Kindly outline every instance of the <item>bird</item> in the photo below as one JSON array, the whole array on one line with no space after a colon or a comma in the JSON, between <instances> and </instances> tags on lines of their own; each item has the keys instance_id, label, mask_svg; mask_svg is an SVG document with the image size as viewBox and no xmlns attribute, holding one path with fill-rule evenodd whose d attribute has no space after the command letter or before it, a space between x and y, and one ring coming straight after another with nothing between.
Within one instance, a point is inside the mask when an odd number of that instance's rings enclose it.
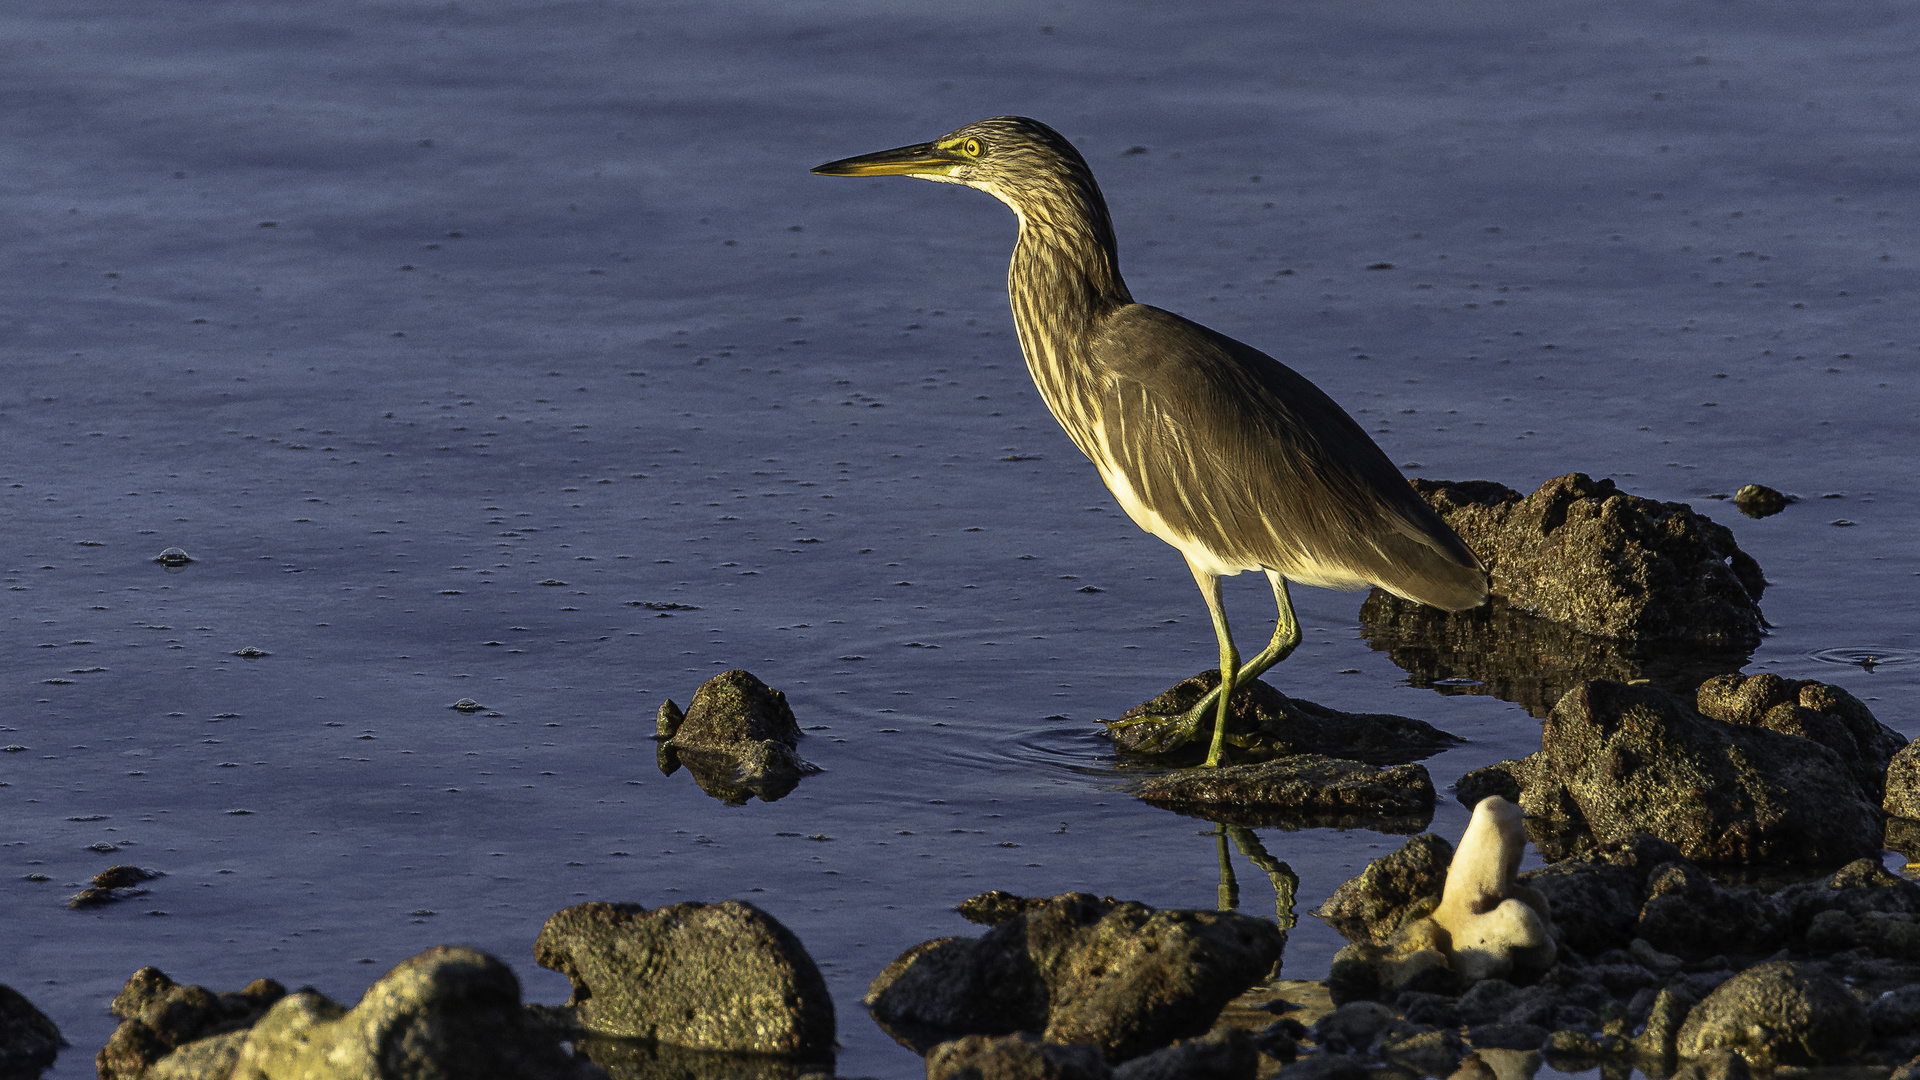
<instances>
[{"instance_id":1,"label":"bird","mask_svg":"<svg viewBox=\"0 0 1920 1080\"><path fill-rule=\"evenodd\" d=\"M1001 116L973 122L928 142L832 161L811 169L814 174L849 177L899 175L980 189L1010 207L1020 224L1007 278L1010 303L1027 369L1048 408L1134 523L1182 553L1207 605L1219 647L1221 682L1152 741L1153 749L1167 749L1201 739L1209 712L1214 718L1204 768L1221 764L1230 695L1291 654L1302 638L1288 583L1349 589L1377 586L1397 596L1449 611L1469 610L1487 601L1487 574L1480 560L1424 500L1353 418L1309 380L1263 352L1169 311L1135 302L1120 273L1115 235L1105 200L1083 155L1057 131L1029 117ZM1279 613L1267 646L1242 664L1226 618L1219 579L1250 570L1267 575Z\"/></svg>"}]
</instances>

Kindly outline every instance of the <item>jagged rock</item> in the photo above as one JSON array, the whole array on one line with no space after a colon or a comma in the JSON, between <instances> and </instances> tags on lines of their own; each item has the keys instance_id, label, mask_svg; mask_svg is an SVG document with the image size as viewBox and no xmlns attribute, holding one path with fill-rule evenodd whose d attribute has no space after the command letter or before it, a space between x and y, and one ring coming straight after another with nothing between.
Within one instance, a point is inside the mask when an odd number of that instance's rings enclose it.
<instances>
[{"instance_id":1,"label":"jagged rock","mask_svg":"<svg viewBox=\"0 0 1920 1080\"><path fill-rule=\"evenodd\" d=\"M1748 649L1758 644L1763 624L1757 602L1766 584L1758 564L1738 547L1731 532L1683 504L1656 501L1620 492L1611 481L1574 473L1549 480L1528 497L1497 483L1411 480L1413 486L1479 556L1491 575L1492 591L1518 608L1597 636L1624 639L1671 639Z\"/></svg>"},{"instance_id":2,"label":"jagged rock","mask_svg":"<svg viewBox=\"0 0 1920 1080\"><path fill-rule=\"evenodd\" d=\"M1124 785L1124 789L1149 803L1212 820L1256 827L1363 827L1386 831L1416 831L1431 819L1434 791L1429 773L1421 764L1405 764L1382 768L1362 762L1303 753L1259 763L1211 769L1190 769L1148 777Z\"/></svg>"},{"instance_id":3,"label":"jagged rock","mask_svg":"<svg viewBox=\"0 0 1920 1080\"><path fill-rule=\"evenodd\" d=\"M1866 1012L1844 985L1809 965L1780 960L1756 966L1726 981L1690 1012L1679 1034L1677 1052L1691 1058L1722 1048L1737 1051L1754 1066L1839 1064L1861 1050L1871 1034Z\"/></svg>"},{"instance_id":4,"label":"jagged rock","mask_svg":"<svg viewBox=\"0 0 1920 1080\"><path fill-rule=\"evenodd\" d=\"M1833 751L1851 773L1863 797L1872 805L1882 803L1891 759L1908 744L1906 737L1879 723L1866 705L1843 689L1813 680L1786 680L1767 672L1751 676L1723 675L1705 681L1696 691L1696 707L1701 714L1730 723L1758 727L1814 741Z\"/></svg>"},{"instance_id":5,"label":"jagged rock","mask_svg":"<svg viewBox=\"0 0 1920 1080\"><path fill-rule=\"evenodd\" d=\"M1408 839L1397 851L1372 861L1360 874L1341 885L1314 912L1350 941L1370 941L1383 944L1404 924L1429 913L1438 901L1454 851L1449 841L1428 832Z\"/></svg>"},{"instance_id":6,"label":"jagged rock","mask_svg":"<svg viewBox=\"0 0 1920 1080\"><path fill-rule=\"evenodd\" d=\"M1563 697L1543 727L1541 756L1530 773L1517 777L1535 841L1551 859L1577 854L1588 844L1618 841L1642 832L1673 843L1687 858L1704 863L1835 863L1879 852L1882 830L1875 805L1862 799L1845 764L1829 749L1809 740L1705 717L1668 693L1597 680L1582 685Z\"/></svg>"},{"instance_id":7,"label":"jagged rock","mask_svg":"<svg viewBox=\"0 0 1920 1080\"><path fill-rule=\"evenodd\" d=\"M1291 699L1262 680L1256 680L1235 690L1229 705L1227 743L1222 747L1228 764L1254 763L1297 754L1315 754L1380 764L1403 763L1426 757L1460 743L1458 738L1418 720L1397 715L1344 713L1303 699ZM1160 743L1168 734L1168 719L1181 716L1221 682L1219 670L1209 669L1130 709L1107 727L1117 750L1133 755L1153 755L1156 760L1171 765L1199 763L1208 747L1205 738L1162 750ZM1210 739L1213 724L1210 718L1202 732Z\"/></svg>"},{"instance_id":8,"label":"jagged rock","mask_svg":"<svg viewBox=\"0 0 1920 1080\"><path fill-rule=\"evenodd\" d=\"M1248 1032L1238 1027L1226 1027L1199 1038L1186 1040L1120 1064L1113 1071L1114 1080L1255 1080L1260 1064L1260 1053Z\"/></svg>"},{"instance_id":9,"label":"jagged rock","mask_svg":"<svg viewBox=\"0 0 1920 1080\"><path fill-rule=\"evenodd\" d=\"M55 1024L22 995L8 986L0 985L0 1077L30 1079L52 1064L61 1047L68 1045Z\"/></svg>"},{"instance_id":10,"label":"jagged rock","mask_svg":"<svg viewBox=\"0 0 1920 1080\"><path fill-rule=\"evenodd\" d=\"M944 938L922 943L895 960L873 980L864 999L876 1019L899 1041L918 1049L967 1034L998 1035L1030 1030L1055 1043L1092 1042L1109 1061L1129 1060L1181 1038L1203 1035L1223 1007L1243 990L1268 974L1280 953L1284 937L1272 922L1224 911L1164 910L1073 893L1056 897L1043 906L1024 906L977 939Z\"/></svg>"},{"instance_id":11,"label":"jagged rock","mask_svg":"<svg viewBox=\"0 0 1920 1080\"><path fill-rule=\"evenodd\" d=\"M592 1033L659 1041L694 1049L814 1058L830 1051L834 1036L834 1010L823 977L796 937L776 920L748 903L730 901L714 904L688 902L652 909L629 903L586 902L553 914L541 929L533 949L537 964L566 974L574 988L568 1004L574 1023Z\"/></svg>"},{"instance_id":12,"label":"jagged rock","mask_svg":"<svg viewBox=\"0 0 1920 1080\"><path fill-rule=\"evenodd\" d=\"M1696 1049L1682 1049L1680 1045L1686 1025L1695 1006L1695 999L1682 988L1669 986L1658 991L1646 1018L1644 1029L1633 1040L1634 1049L1641 1057L1669 1063L1678 1054L1693 1056L1714 1049L1722 1044L1701 1045Z\"/></svg>"},{"instance_id":13,"label":"jagged rock","mask_svg":"<svg viewBox=\"0 0 1920 1080\"><path fill-rule=\"evenodd\" d=\"M1372 650L1385 652L1393 663L1408 673L1408 683L1444 693L1491 696L1518 704L1533 716L1544 718L1561 696L1578 683L1599 678L1648 684L1684 695L1710 676L1741 669L1751 657L1752 648L1656 640L1626 640L1599 636L1518 609L1502 597L1467 612L1449 612L1405 601L1376 589L1359 609L1360 634Z\"/></svg>"},{"instance_id":14,"label":"jagged rock","mask_svg":"<svg viewBox=\"0 0 1920 1080\"><path fill-rule=\"evenodd\" d=\"M1885 776L1885 793L1882 805L1886 813L1912 822L1920 820L1920 742L1912 742L1903 747L1890 759Z\"/></svg>"},{"instance_id":15,"label":"jagged rock","mask_svg":"<svg viewBox=\"0 0 1920 1080\"><path fill-rule=\"evenodd\" d=\"M286 993L284 987L270 979L256 979L238 992L215 993L199 986L179 984L151 965L135 972L110 1004L110 1012L122 1021L95 1057L99 1080L135 1080L146 1075L149 1067L182 1046L217 1035L246 1029Z\"/></svg>"},{"instance_id":16,"label":"jagged rock","mask_svg":"<svg viewBox=\"0 0 1920 1080\"><path fill-rule=\"evenodd\" d=\"M661 771L669 776L684 764L704 791L730 805L738 805L753 797L772 802L790 793L802 777L821 770L797 755L797 742L802 734L783 693L769 687L745 669L732 669L713 677L699 687L684 715L670 700L662 704L656 717L656 731L669 734L660 744L658 754Z\"/></svg>"},{"instance_id":17,"label":"jagged rock","mask_svg":"<svg viewBox=\"0 0 1920 1080\"><path fill-rule=\"evenodd\" d=\"M503 963L474 949L440 945L401 963L376 982L353 1009L346 1009L312 990L277 995L278 985L260 979L238 995L211 995L197 987L177 987L153 969L143 969L116 1000L116 1011L136 1009L150 1031L177 1031L166 1024L180 1014L195 1014L203 1021L219 1010L230 1014L221 1024L251 1021L250 1026L206 1034L133 1071L137 1058L115 1057L113 1076L165 1080L223 1080L227 1078L298 1077L307 1080L436 1080L452 1076L513 1080L591 1080L604 1072L565 1053L556 1035L521 1007L518 981ZM107 1049L102 1051L101 1076L108 1077ZM272 1000L264 1012L253 1011L253 1005Z\"/></svg>"},{"instance_id":18,"label":"jagged rock","mask_svg":"<svg viewBox=\"0 0 1920 1080\"><path fill-rule=\"evenodd\" d=\"M1764 485L1750 483L1738 488L1733 497L1733 501L1741 513L1750 518L1760 519L1781 512L1792 499L1780 492Z\"/></svg>"},{"instance_id":19,"label":"jagged rock","mask_svg":"<svg viewBox=\"0 0 1920 1080\"><path fill-rule=\"evenodd\" d=\"M1027 1031L1001 1036L971 1035L936 1045L926 1055L927 1080L1109 1080L1114 1073L1097 1048L1084 1043L1062 1044L1047 1042Z\"/></svg>"}]
</instances>

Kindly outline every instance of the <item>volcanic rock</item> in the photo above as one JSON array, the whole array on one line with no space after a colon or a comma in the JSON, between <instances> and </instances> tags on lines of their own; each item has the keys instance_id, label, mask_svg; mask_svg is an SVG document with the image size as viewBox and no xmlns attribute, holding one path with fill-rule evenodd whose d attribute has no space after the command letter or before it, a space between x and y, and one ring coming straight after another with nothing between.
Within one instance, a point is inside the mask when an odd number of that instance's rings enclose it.
<instances>
[{"instance_id":1,"label":"volcanic rock","mask_svg":"<svg viewBox=\"0 0 1920 1080\"><path fill-rule=\"evenodd\" d=\"M1421 721L1397 715L1345 713L1306 700L1290 698L1260 679L1236 689L1229 704L1228 741L1222 747L1227 763L1253 763L1296 754L1317 754L1381 764L1414 761L1458 744L1462 740ZM1159 762L1171 765L1198 763L1206 753L1212 733L1212 716L1201 728L1202 738L1165 749L1160 744L1169 734L1170 721L1196 705L1221 682L1218 669L1209 669L1128 710L1119 720L1107 722L1116 749L1129 755L1151 755Z\"/></svg>"},{"instance_id":2,"label":"volcanic rock","mask_svg":"<svg viewBox=\"0 0 1920 1080\"><path fill-rule=\"evenodd\" d=\"M1493 593L1520 609L1597 636L1624 639L1675 640L1751 650L1759 641L1763 624L1757 602L1766 585L1760 566L1737 546L1731 531L1680 503L1660 502L1621 492L1611 482L1575 473L1551 479L1527 497L1498 483L1412 480L1412 485L1477 554L1490 573Z\"/></svg>"},{"instance_id":3,"label":"volcanic rock","mask_svg":"<svg viewBox=\"0 0 1920 1080\"><path fill-rule=\"evenodd\" d=\"M730 805L739 805L752 796L771 802L790 793L802 777L821 770L797 755L797 742L802 734L783 693L773 689L744 669L731 669L700 685L684 715L671 700L663 703L656 714L656 737L663 737L658 750L659 768L668 776L685 764L703 790Z\"/></svg>"},{"instance_id":4,"label":"volcanic rock","mask_svg":"<svg viewBox=\"0 0 1920 1080\"><path fill-rule=\"evenodd\" d=\"M1381 831L1415 832L1430 822L1435 796L1430 776L1422 764L1403 764L1383 769L1363 762L1302 753L1259 763L1208 769L1190 769L1152 776L1125 784L1123 789L1155 805L1211 820L1253 827L1305 828L1310 827L1369 828Z\"/></svg>"},{"instance_id":5,"label":"volcanic rock","mask_svg":"<svg viewBox=\"0 0 1920 1080\"><path fill-rule=\"evenodd\" d=\"M1403 924L1430 913L1437 904L1454 851L1451 843L1436 834L1425 833L1409 838L1398 850L1370 862L1360 874L1341 885L1314 912L1350 941L1370 941L1383 945Z\"/></svg>"},{"instance_id":6,"label":"volcanic rock","mask_svg":"<svg viewBox=\"0 0 1920 1080\"><path fill-rule=\"evenodd\" d=\"M1906 737L1879 723L1866 705L1841 688L1811 680L1787 680L1767 672L1750 676L1720 675L1701 684L1694 695L1699 713L1733 724L1753 726L1814 741L1833 751L1847 767L1864 797L1876 806L1882 802L1891 760L1908 745Z\"/></svg>"},{"instance_id":7,"label":"volcanic rock","mask_svg":"<svg viewBox=\"0 0 1920 1080\"><path fill-rule=\"evenodd\" d=\"M1039 1032L1048 1043L1094 1043L1108 1061L1122 1061L1206 1032L1223 1007L1248 986L1267 975L1280 954L1284 936L1272 922L1228 912L1156 909L1070 892L1039 906L1024 906L978 938L940 938L917 945L895 960L873 980L864 999L874 1016L896 1039L918 1050L965 1035L1004 1035L1018 1031Z\"/></svg>"},{"instance_id":8,"label":"volcanic rock","mask_svg":"<svg viewBox=\"0 0 1920 1080\"><path fill-rule=\"evenodd\" d=\"M1810 965L1779 960L1754 967L1726 981L1690 1012L1676 1042L1678 1054L1693 1058L1718 1049L1731 1049L1746 1057L1750 1064L1767 1069L1780 1065L1833 1065L1851 1058L1869 1038L1871 1031L1865 1010L1844 985Z\"/></svg>"},{"instance_id":9,"label":"volcanic rock","mask_svg":"<svg viewBox=\"0 0 1920 1080\"><path fill-rule=\"evenodd\" d=\"M536 963L569 976L574 989L567 1006L575 1025L596 1034L658 1041L692 1049L808 1057L828 1055L834 1040L834 1009L821 973L796 937L776 920L748 903L730 901L714 904L689 902L652 909L629 903L586 902L553 914L541 929L534 947Z\"/></svg>"},{"instance_id":10,"label":"volcanic rock","mask_svg":"<svg viewBox=\"0 0 1920 1080\"><path fill-rule=\"evenodd\" d=\"M1688 858L1701 863L1838 863L1879 852L1882 832L1876 805L1861 797L1852 772L1835 753L1819 743L1758 727L1729 723L1704 716L1663 691L1594 680L1564 696L1543 727L1542 750L1528 769L1516 774L1534 840L1551 859L1644 832L1672 843Z\"/></svg>"}]
</instances>

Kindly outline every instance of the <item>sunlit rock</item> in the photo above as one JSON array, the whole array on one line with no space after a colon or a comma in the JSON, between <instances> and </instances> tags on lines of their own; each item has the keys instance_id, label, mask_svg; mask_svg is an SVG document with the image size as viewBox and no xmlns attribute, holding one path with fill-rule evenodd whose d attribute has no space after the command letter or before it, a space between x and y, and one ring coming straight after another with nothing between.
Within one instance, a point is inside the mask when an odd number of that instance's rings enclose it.
<instances>
[{"instance_id":1,"label":"sunlit rock","mask_svg":"<svg viewBox=\"0 0 1920 1080\"><path fill-rule=\"evenodd\" d=\"M942 938L922 943L898 957L873 980L864 999L876 1020L896 1039L918 1051L964 1036L1037 1032L1049 1043L1092 1043L1113 1063L1139 1057L1179 1039L1203 1035L1226 1004L1269 972L1279 958L1284 938L1273 922L1229 912L1154 909L1144 905L1074 893L1036 902L1014 903L1003 895L973 909L978 917L1001 919L980 938Z\"/></svg>"},{"instance_id":2,"label":"sunlit rock","mask_svg":"<svg viewBox=\"0 0 1920 1080\"><path fill-rule=\"evenodd\" d=\"M1781 961L1756 966L1729 979L1690 1011L1677 1039L1677 1053L1690 1058L1723 1048L1738 1052L1751 1064L1768 1070L1777 1065L1834 1065L1854 1057L1868 1040L1871 1030L1865 1009L1843 984L1811 965Z\"/></svg>"},{"instance_id":3,"label":"sunlit rock","mask_svg":"<svg viewBox=\"0 0 1920 1080\"><path fill-rule=\"evenodd\" d=\"M811 1058L829 1053L834 1040L834 1010L823 977L797 938L775 919L749 904L728 900L719 904L683 903L648 910L638 904L587 902L554 913L542 928L533 949L536 962L566 975L574 987L567 1008L575 1025L595 1034L659 1041L693 1049Z\"/></svg>"},{"instance_id":4,"label":"sunlit rock","mask_svg":"<svg viewBox=\"0 0 1920 1080\"><path fill-rule=\"evenodd\" d=\"M1302 699L1291 698L1259 679L1236 689L1229 704L1223 761L1232 764L1254 763L1297 754L1316 754L1381 764L1410 762L1458 745L1459 738L1416 719L1388 714L1346 713ZM1198 740L1160 749L1172 721L1199 703L1221 681L1218 669L1210 669L1184 680L1152 699L1132 707L1117 720L1106 722L1116 750L1127 755L1152 759L1155 764L1176 765L1197 764L1206 754L1206 746Z\"/></svg>"},{"instance_id":5,"label":"sunlit rock","mask_svg":"<svg viewBox=\"0 0 1920 1080\"><path fill-rule=\"evenodd\" d=\"M784 695L743 669L732 669L714 677L699 687L684 714L671 699L661 705L655 717L659 768L667 776L686 765L703 791L733 806L754 797L771 802L789 794L803 777L821 770L800 757L796 748L801 732Z\"/></svg>"},{"instance_id":6,"label":"sunlit rock","mask_svg":"<svg viewBox=\"0 0 1920 1080\"><path fill-rule=\"evenodd\" d=\"M1758 601L1766 585L1760 566L1735 543L1731 531L1680 503L1660 502L1622 492L1610 481L1573 473L1549 480L1529 496L1489 481L1445 482L1412 480L1413 486L1479 556L1490 572L1492 592L1523 611L1564 623L1584 633L1620 639L1687 641L1749 650L1760 641L1763 626Z\"/></svg>"}]
</instances>

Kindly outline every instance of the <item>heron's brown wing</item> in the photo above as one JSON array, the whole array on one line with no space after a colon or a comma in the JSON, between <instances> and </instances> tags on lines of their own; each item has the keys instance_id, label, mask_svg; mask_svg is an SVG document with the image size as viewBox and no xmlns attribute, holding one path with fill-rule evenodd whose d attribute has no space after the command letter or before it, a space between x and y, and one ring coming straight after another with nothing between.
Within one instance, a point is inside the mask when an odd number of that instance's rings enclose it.
<instances>
[{"instance_id":1,"label":"heron's brown wing","mask_svg":"<svg viewBox=\"0 0 1920 1080\"><path fill-rule=\"evenodd\" d=\"M1375 584L1404 597L1454 610L1475 606L1486 597L1486 577L1476 557L1416 493L1357 423L1315 385L1269 356L1174 314L1144 305L1127 305L1106 318L1092 337L1096 439L1103 469L1123 475L1138 500L1176 531L1237 565L1266 567L1302 583L1352 587Z\"/></svg>"}]
</instances>

